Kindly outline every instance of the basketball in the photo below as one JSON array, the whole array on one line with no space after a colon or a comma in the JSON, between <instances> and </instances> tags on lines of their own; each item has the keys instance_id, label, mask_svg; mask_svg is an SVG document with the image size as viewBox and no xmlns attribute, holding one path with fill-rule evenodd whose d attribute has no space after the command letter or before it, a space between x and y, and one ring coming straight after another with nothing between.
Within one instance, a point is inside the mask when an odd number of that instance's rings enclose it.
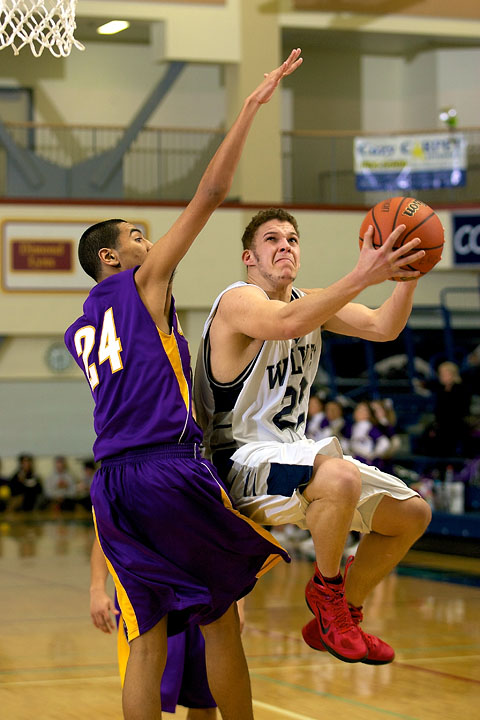
<instances>
[{"instance_id":1,"label":"basketball","mask_svg":"<svg viewBox=\"0 0 480 720\"><path fill-rule=\"evenodd\" d=\"M444 229L436 213L427 205L421 201L410 197L393 197L381 201L368 211L361 225L359 235L360 249L363 244L363 239L369 225L374 227L373 246L379 249L396 227L402 224L406 225L406 229L395 243L394 248L399 248L414 237L420 237L421 243L410 254L414 253L421 249L425 250L425 256L412 264L404 264L405 269L420 271L421 275L425 275L438 263L441 258L444 245Z\"/></svg>"}]
</instances>

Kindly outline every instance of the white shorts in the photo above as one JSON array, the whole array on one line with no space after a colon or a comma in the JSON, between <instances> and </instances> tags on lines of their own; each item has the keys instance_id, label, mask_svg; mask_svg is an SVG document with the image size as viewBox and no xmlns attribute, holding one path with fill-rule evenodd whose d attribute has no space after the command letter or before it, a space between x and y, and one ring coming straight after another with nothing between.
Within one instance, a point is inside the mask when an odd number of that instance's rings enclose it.
<instances>
[{"instance_id":1,"label":"white shorts","mask_svg":"<svg viewBox=\"0 0 480 720\"><path fill-rule=\"evenodd\" d=\"M318 454L345 459L358 467L362 482L361 494L353 518L351 530L367 533L371 531L374 512L384 495L402 500L419 495L400 479L348 456L344 456L337 438L332 437L316 442L307 438L291 443L269 442L255 442L244 445L232 455L233 466L227 478L231 496L238 510L261 525L278 525L292 523L305 528L305 514L309 503L302 494L311 477L315 458Z\"/></svg>"}]
</instances>

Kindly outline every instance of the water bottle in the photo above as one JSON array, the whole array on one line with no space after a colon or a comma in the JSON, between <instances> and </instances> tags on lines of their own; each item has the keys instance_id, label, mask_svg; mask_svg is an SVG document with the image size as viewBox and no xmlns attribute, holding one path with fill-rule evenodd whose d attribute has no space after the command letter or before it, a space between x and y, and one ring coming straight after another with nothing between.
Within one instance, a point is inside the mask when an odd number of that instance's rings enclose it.
<instances>
[{"instance_id":1,"label":"water bottle","mask_svg":"<svg viewBox=\"0 0 480 720\"><path fill-rule=\"evenodd\" d=\"M454 484L454 480L455 474L453 470L453 465L449 465L445 468L444 489L445 510L448 512L453 512L452 507L452 489Z\"/></svg>"}]
</instances>

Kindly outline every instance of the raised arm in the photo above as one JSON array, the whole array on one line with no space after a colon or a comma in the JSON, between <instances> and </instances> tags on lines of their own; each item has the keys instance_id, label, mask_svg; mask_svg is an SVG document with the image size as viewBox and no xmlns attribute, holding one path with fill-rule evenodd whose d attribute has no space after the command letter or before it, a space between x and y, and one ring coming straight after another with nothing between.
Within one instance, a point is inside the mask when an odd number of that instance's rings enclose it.
<instances>
[{"instance_id":1,"label":"raised arm","mask_svg":"<svg viewBox=\"0 0 480 720\"><path fill-rule=\"evenodd\" d=\"M136 282L143 299L152 315L165 312L164 304L167 293L166 288L174 270L206 223L213 212L227 196L248 134L256 114L261 106L269 101L282 78L294 72L302 62L300 49L294 49L284 63L271 72L264 75L264 80L246 99L236 120L209 164L190 203L166 234L152 247L145 261L136 273Z\"/></svg>"}]
</instances>

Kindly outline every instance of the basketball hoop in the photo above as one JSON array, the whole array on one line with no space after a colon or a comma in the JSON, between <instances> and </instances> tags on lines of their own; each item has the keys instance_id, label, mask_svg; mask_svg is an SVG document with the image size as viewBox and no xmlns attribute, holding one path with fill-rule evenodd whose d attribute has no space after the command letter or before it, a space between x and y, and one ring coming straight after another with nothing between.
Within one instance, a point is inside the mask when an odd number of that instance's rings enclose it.
<instances>
[{"instance_id":1,"label":"basketball hoop","mask_svg":"<svg viewBox=\"0 0 480 720\"><path fill-rule=\"evenodd\" d=\"M74 38L74 30L76 29L75 14L77 0L0 0L0 50L10 46L16 56L24 46L29 45L34 56L38 58L46 47L56 57L68 57L73 46L80 50L84 50L84 46Z\"/></svg>"}]
</instances>

